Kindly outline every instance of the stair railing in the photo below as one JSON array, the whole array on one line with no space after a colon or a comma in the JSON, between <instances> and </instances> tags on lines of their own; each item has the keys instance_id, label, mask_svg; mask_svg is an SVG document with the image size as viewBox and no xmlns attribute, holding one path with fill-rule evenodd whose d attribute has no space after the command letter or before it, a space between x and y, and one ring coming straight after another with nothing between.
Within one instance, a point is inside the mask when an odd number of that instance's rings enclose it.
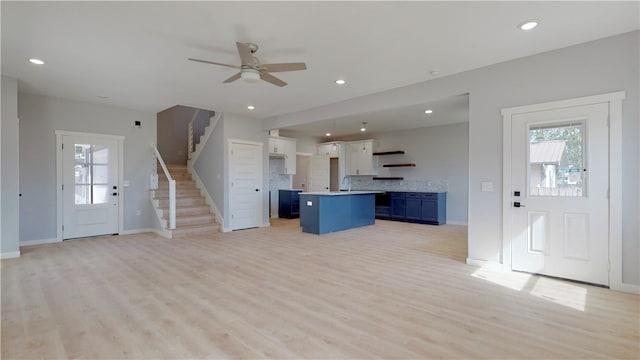
<instances>
[{"instance_id":1,"label":"stair railing","mask_svg":"<svg viewBox=\"0 0 640 360\"><path fill-rule=\"evenodd\" d=\"M168 181L169 189L169 230L175 229L176 225L176 182L171 176L167 168L165 163L162 158L155 144L152 143L152 148L157 160L160 164Z\"/></svg>"},{"instance_id":2,"label":"stair railing","mask_svg":"<svg viewBox=\"0 0 640 360\"><path fill-rule=\"evenodd\" d=\"M193 152L195 151L194 136L194 123L198 116L200 111L201 110L197 108L188 124L188 150L187 152L188 160L191 160Z\"/></svg>"}]
</instances>

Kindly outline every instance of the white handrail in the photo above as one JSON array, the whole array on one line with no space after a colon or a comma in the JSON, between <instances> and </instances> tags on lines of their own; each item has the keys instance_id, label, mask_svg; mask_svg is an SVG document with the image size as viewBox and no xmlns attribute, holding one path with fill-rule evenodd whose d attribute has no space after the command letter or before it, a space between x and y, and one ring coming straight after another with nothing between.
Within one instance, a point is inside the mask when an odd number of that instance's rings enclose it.
<instances>
[{"instance_id":1,"label":"white handrail","mask_svg":"<svg viewBox=\"0 0 640 360\"><path fill-rule=\"evenodd\" d=\"M168 180L169 184L169 229L175 229L176 225L176 182L171 176L162 157L159 152L159 151L154 143L151 144L156 157L162 168Z\"/></svg>"}]
</instances>

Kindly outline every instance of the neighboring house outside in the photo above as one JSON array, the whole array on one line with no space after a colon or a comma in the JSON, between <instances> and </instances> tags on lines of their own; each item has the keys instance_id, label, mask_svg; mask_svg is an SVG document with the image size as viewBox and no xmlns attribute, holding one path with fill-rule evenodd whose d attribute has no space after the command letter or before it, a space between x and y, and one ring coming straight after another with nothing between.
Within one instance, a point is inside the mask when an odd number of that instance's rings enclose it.
<instances>
[{"instance_id":1,"label":"neighboring house outside","mask_svg":"<svg viewBox=\"0 0 640 360\"><path fill-rule=\"evenodd\" d=\"M557 188L559 183L562 182L561 174L557 174L560 168L565 168L567 164L566 155L566 146L565 141L557 140L553 141L544 141L530 144L530 174L529 176L531 189L538 188Z\"/></svg>"}]
</instances>

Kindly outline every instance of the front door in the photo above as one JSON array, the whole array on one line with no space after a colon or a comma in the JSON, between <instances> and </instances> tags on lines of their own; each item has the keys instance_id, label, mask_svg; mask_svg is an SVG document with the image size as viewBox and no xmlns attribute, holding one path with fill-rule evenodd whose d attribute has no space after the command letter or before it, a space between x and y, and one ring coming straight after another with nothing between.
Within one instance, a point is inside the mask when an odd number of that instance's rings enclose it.
<instances>
[{"instance_id":1,"label":"front door","mask_svg":"<svg viewBox=\"0 0 640 360\"><path fill-rule=\"evenodd\" d=\"M63 135L62 140L62 165L63 239L68 239L119 233L119 196L118 171L119 151L118 140L107 137L88 135Z\"/></svg>"},{"instance_id":2,"label":"front door","mask_svg":"<svg viewBox=\"0 0 640 360\"><path fill-rule=\"evenodd\" d=\"M600 284L608 285L608 217L608 125L608 104L604 103L512 115L511 188L512 269Z\"/></svg>"},{"instance_id":3,"label":"front door","mask_svg":"<svg viewBox=\"0 0 640 360\"><path fill-rule=\"evenodd\" d=\"M245 229L260 226L262 219L262 168L261 164L262 150L262 145L239 142L230 142L230 195L229 200L231 216L230 221L231 230Z\"/></svg>"}]
</instances>

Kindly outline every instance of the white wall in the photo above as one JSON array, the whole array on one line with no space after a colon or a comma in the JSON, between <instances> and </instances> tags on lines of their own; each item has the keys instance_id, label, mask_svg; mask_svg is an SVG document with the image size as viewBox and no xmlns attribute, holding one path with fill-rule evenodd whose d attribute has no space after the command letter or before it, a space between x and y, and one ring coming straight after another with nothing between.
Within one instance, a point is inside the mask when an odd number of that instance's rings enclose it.
<instances>
[{"instance_id":1,"label":"white wall","mask_svg":"<svg viewBox=\"0 0 640 360\"><path fill-rule=\"evenodd\" d=\"M18 97L18 112L20 119L20 190L22 194L20 212L20 241L50 240L56 238L56 152L54 130L60 130L124 136L124 180L130 182L130 186L121 188L121 193L124 198L124 230L150 229L153 225L152 219L155 215L149 199L149 176L154 166L150 144L156 140L156 115L149 113L103 105L29 94L20 93ZM133 126L136 120L141 121L141 128ZM141 215L137 216L137 210L141 210Z\"/></svg>"},{"instance_id":2,"label":"white wall","mask_svg":"<svg viewBox=\"0 0 640 360\"><path fill-rule=\"evenodd\" d=\"M1 101L0 144L0 194L1 198L0 207L0 258L19 257L19 218L18 210L20 206L19 198L18 157L18 104L17 79L1 77Z\"/></svg>"},{"instance_id":3,"label":"white wall","mask_svg":"<svg viewBox=\"0 0 640 360\"><path fill-rule=\"evenodd\" d=\"M639 97L639 55L640 31L629 33L489 66L347 101L268 119L264 122L264 129L278 128L350 115L417 104L466 93L470 93L469 126L469 179L470 183L469 206L469 258L482 261L502 262L502 126L501 109L505 108L626 90L626 99L623 103L623 181L623 255L623 283L640 285L640 230L637 224L640 217L638 179L640 178L638 137ZM482 181L491 181L494 186L494 192L482 192L480 186Z\"/></svg>"}]
</instances>

